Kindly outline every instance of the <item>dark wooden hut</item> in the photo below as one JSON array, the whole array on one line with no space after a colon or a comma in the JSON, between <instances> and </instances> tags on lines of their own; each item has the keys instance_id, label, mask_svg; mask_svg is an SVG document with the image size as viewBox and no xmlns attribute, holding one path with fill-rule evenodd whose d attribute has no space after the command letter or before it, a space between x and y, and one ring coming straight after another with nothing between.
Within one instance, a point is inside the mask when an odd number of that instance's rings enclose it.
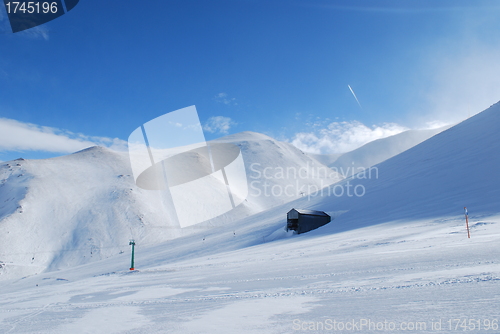
<instances>
[{"instance_id":1,"label":"dark wooden hut","mask_svg":"<svg viewBox=\"0 0 500 334\"><path fill-rule=\"evenodd\" d=\"M331 221L331 217L323 211L318 211L298 209L291 209L287 214L287 231L292 230L296 231L298 234L307 232L329 223Z\"/></svg>"}]
</instances>

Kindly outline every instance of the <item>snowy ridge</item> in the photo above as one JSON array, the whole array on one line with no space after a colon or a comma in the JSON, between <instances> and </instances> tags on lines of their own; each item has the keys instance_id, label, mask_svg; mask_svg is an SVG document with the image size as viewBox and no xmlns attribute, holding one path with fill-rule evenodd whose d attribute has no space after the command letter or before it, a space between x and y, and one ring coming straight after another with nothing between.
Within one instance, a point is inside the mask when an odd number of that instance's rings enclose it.
<instances>
[{"instance_id":1,"label":"snowy ridge","mask_svg":"<svg viewBox=\"0 0 500 334\"><path fill-rule=\"evenodd\" d=\"M442 128L423 130L409 130L396 135L376 140L366 144L359 148L350 152L345 153L333 161L327 164L331 168L338 171L358 171L364 168L369 168L403 152L412 147L449 128L448 126Z\"/></svg>"},{"instance_id":2,"label":"snowy ridge","mask_svg":"<svg viewBox=\"0 0 500 334\"><path fill-rule=\"evenodd\" d=\"M50 270L92 262L118 254L127 248L128 240L134 237L138 243L151 245L195 232L204 227L222 226L227 223L300 197L298 191L289 196L257 196L266 184L255 181L247 199L237 209L192 228L179 230L172 225L156 192L140 189L134 183L127 154L115 152L101 147L93 147L70 155L51 159L27 161L21 160L3 163L0 168L0 234L8 236L0 245L0 260L7 264L0 271L0 279L38 273L46 269ZM296 169L303 168L327 168L288 144L278 142L264 135L253 133L245 133L221 139L221 141L233 142L241 147L248 173L253 163L253 173L260 172L267 167L273 169L277 166L291 166ZM327 185L339 180L334 172L332 177L299 179L299 186L313 185L317 187ZM281 187L296 180L285 178L265 180L268 185Z\"/></svg>"},{"instance_id":3,"label":"snowy ridge","mask_svg":"<svg viewBox=\"0 0 500 334\"><path fill-rule=\"evenodd\" d=\"M495 171L499 163L500 135L496 129L500 123L500 103L483 112L376 166L378 170L377 178L354 178L334 184L325 190L358 185L365 186L366 194L360 197L322 194L298 199L211 229L206 229L151 246L139 242L136 248L136 271L129 272L130 251L96 262L3 282L6 290L0 302L0 331L14 333L38 332L45 333L90 332L97 333L260 333L329 332L326 321L359 326L361 318L379 324L390 323L391 329L376 331L383 333L406 332L412 325L416 333L454 333L464 330L452 319L466 319L490 328L489 332L497 332L500 272L500 234L499 181ZM334 221L313 231L299 235L289 235L284 232L287 211L293 207L339 213ZM462 206L468 206L471 238L467 238ZM363 333L374 332L365 327L353 332ZM256 150L258 145L248 144Z\"/></svg>"},{"instance_id":4,"label":"snowy ridge","mask_svg":"<svg viewBox=\"0 0 500 334\"><path fill-rule=\"evenodd\" d=\"M247 177L250 186L248 200L257 204L262 210L291 201L307 194L308 189L319 189L341 180L342 176L312 158L289 143L277 141L265 135L248 131L218 139L214 142L230 142L239 146L242 150L247 170ZM294 186L287 193L278 191L272 192L272 186L276 185L275 189L284 188L289 184Z\"/></svg>"},{"instance_id":5,"label":"snowy ridge","mask_svg":"<svg viewBox=\"0 0 500 334\"><path fill-rule=\"evenodd\" d=\"M500 165L500 134L497 129L500 119L500 102L488 109L402 153L375 166L369 178L369 173L357 175L336 185L338 187L361 187L367 192L363 197L347 196L337 197L333 195L327 198L316 198L311 201L310 208L321 210L344 210L349 211L339 217L337 226L344 228L354 228L388 221L406 219L420 219L461 214L465 205L478 214L490 215L498 213L498 204L496 199L500 198L500 180L494 172L496 166ZM325 226L327 231L332 226Z\"/></svg>"}]
</instances>

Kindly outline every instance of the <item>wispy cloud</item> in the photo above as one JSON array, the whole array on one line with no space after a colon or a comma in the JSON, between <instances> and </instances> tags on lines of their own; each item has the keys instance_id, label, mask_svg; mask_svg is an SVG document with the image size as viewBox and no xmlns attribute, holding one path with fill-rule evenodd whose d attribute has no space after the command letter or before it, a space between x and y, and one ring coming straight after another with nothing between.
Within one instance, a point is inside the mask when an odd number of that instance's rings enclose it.
<instances>
[{"instance_id":1,"label":"wispy cloud","mask_svg":"<svg viewBox=\"0 0 500 334\"><path fill-rule=\"evenodd\" d=\"M314 132L307 132L297 133L291 141L293 145L305 152L320 154L344 153L355 149L365 144L374 140L398 134L409 129L394 123L385 123L381 125L376 125L369 127L357 121L343 122L332 122L327 127Z\"/></svg>"},{"instance_id":2,"label":"wispy cloud","mask_svg":"<svg viewBox=\"0 0 500 334\"><path fill-rule=\"evenodd\" d=\"M75 134L69 131L28 123L24 123L12 119L0 118L0 151L38 151L56 153L71 153L86 148L97 145L104 146L116 150L124 151L127 147L126 141L115 138L88 136L81 134Z\"/></svg>"},{"instance_id":3,"label":"wispy cloud","mask_svg":"<svg viewBox=\"0 0 500 334\"><path fill-rule=\"evenodd\" d=\"M227 134L231 126L238 124L231 119L232 118L221 116L214 116L209 118L205 124L204 123L203 129L208 132L213 133Z\"/></svg>"},{"instance_id":4,"label":"wispy cloud","mask_svg":"<svg viewBox=\"0 0 500 334\"><path fill-rule=\"evenodd\" d=\"M429 121L425 123L424 127L420 128L421 129L428 129L430 130L435 129L442 128L446 126L450 126L453 124L451 123L438 120L433 120L435 121Z\"/></svg>"},{"instance_id":5,"label":"wispy cloud","mask_svg":"<svg viewBox=\"0 0 500 334\"><path fill-rule=\"evenodd\" d=\"M450 2L444 3L434 2L431 7L424 3L418 2L406 2L402 1L400 2L396 2L384 4L372 5L368 6L362 3L358 5L326 4L307 4L303 6L325 9L350 11L398 14L414 14L431 12L472 11L470 10L481 11L486 11L500 8L497 4L492 3L484 4L473 2L469 4L455 4Z\"/></svg>"},{"instance_id":6,"label":"wispy cloud","mask_svg":"<svg viewBox=\"0 0 500 334\"><path fill-rule=\"evenodd\" d=\"M435 119L447 123L455 123L484 110L500 100L500 62L500 46L481 46L477 45L470 48L461 54L446 54L432 61L431 70L434 75L431 79L428 89L424 94L424 98L427 102L428 113L421 114L428 120Z\"/></svg>"},{"instance_id":7,"label":"wispy cloud","mask_svg":"<svg viewBox=\"0 0 500 334\"><path fill-rule=\"evenodd\" d=\"M237 105L236 98L230 98L227 93L221 92L214 97L215 101L228 105Z\"/></svg>"}]
</instances>

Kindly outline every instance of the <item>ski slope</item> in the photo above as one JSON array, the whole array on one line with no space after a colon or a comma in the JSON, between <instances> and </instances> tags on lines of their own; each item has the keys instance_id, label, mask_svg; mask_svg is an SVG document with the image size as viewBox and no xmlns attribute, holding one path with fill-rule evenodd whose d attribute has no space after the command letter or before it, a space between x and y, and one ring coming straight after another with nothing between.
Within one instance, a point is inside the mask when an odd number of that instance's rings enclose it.
<instances>
[{"instance_id":1,"label":"ski slope","mask_svg":"<svg viewBox=\"0 0 500 334\"><path fill-rule=\"evenodd\" d=\"M136 271L129 272L130 250L125 239L119 244L126 252L100 261L2 282L5 291L0 302L0 332L13 333L288 333L332 332L377 333L412 332L421 333L498 332L500 292L500 232L499 181L494 170L499 163L500 135L497 130L500 119L500 103L376 166L378 173L367 179L359 175L332 185L315 196L305 196L248 216L151 246L136 243ZM338 215L332 223L300 236L284 232L286 213L291 207L323 210ZM335 196L335 190L350 188L364 186L364 196ZM467 238L463 209L468 206L471 238Z\"/></svg>"},{"instance_id":2,"label":"ski slope","mask_svg":"<svg viewBox=\"0 0 500 334\"><path fill-rule=\"evenodd\" d=\"M333 320L340 322L368 320L376 323L388 321L400 327L404 323L425 322L427 330L415 331L420 333L431 332L431 322L442 320L445 333L457 333L445 327L449 319L498 319L499 282L498 249L500 216L482 220L472 219L472 239L467 239L462 220L457 217L439 221L408 221L403 224L386 224L322 236L296 236L248 246L249 237L257 241L263 230L254 231L253 236L219 232L197 238L189 236L147 250L137 246L136 272L128 272L129 254L123 254L113 259L5 283L6 292L0 302L0 330L5 333L294 333L297 322L306 328ZM267 224L280 219L272 215ZM366 329L353 332L367 333Z\"/></svg>"}]
</instances>

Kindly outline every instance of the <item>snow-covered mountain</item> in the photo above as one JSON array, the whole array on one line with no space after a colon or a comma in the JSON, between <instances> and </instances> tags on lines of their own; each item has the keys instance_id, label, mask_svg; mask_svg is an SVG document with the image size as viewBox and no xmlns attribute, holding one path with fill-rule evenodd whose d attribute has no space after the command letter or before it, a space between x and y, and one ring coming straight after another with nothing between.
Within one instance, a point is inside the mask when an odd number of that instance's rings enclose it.
<instances>
[{"instance_id":1,"label":"snow-covered mountain","mask_svg":"<svg viewBox=\"0 0 500 334\"><path fill-rule=\"evenodd\" d=\"M232 143L240 147L244 158L249 186L249 195L247 200L258 206L258 212L303 196L310 192L341 180L342 176L333 171L301 151L291 144L277 141L263 134L247 131L217 139L213 142Z\"/></svg>"},{"instance_id":2,"label":"snow-covered mountain","mask_svg":"<svg viewBox=\"0 0 500 334\"><path fill-rule=\"evenodd\" d=\"M330 332L356 327L358 333L373 332L376 327L383 333L413 331L418 332L455 333L465 329L473 333L479 324L492 332L498 331L500 213L500 181L495 172L500 160L500 103L469 119L376 166L369 178L356 177L333 185L313 197L306 196L226 224L220 228L203 230L152 246L143 241L136 246L136 271L129 272L130 251L93 263L3 282L4 291L0 303L0 331L14 333L67 333L72 332L113 333L152 333L161 332L184 333L249 333ZM287 213L292 207L344 212L329 224L304 234L290 235L283 230ZM22 162L9 162L11 175L28 188L26 194L9 179L9 196L29 196L34 178L23 180ZM463 206L468 206L471 238L467 238L463 213ZM10 204L5 207L27 213L31 206L26 203L21 210ZM352 195L356 188L365 190L363 196ZM256 150L260 145L248 144Z\"/></svg>"},{"instance_id":3,"label":"snow-covered mountain","mask_svg":"<svg viewBox=\"0 0 500 334\"><path fill-rule=\"evenodd\" d=\"M0 278L31 274L63 267L77 265L98 260L118 254L123 250L124 241L134 238L139 243L151 245L197 231L201 226L183 229L175 228L169 219L157 192L136 187L132 176L128 154L116 152L100 147L93 147L67 156L42 160L19 160L3 163L0 167L0 233L4 238L0 245L0 261L6 263L0 270ZM218 141L233 143L241 148L247 171L249 190L248 198L234 210L200 225L207 227L219 226L297 198L305 194L311 185L313 190L340 180L336 174L308 175L311 171L328 169L289 144L278 142L264 135L248 132L222 138ZM295 178L293 174L275 175L281 167L305 173L303 178ZM282 189L290 184L287 194L272 190Z\"/></svg>"},{"instance_id":4,"label":"snow-covered mountain","mask_svg":"<svg viewBox=\"0 0 500 334\"><path fill-rule=\"evenodd\" d=\"M344 154L347 154L348 152L347 153L327 154L323 154L305 153L307 154L321 163L327 166L329 166L331 165Z\"/></svg>"},{"instance_id":5,"label":"snow-covered mountain","mask_svg":"<svg viewBox=\"0 0 500 334\"><path fill-rule=\"evenodd\" d=\"M309 154L313 158L337 171L345 177L350 176L360 170L371 167L401 153L439 133L449 128L451 126L446 126L441 128L421 130L408 130L396 135L372 141L352 151L342 154L323 155Z\"/></svg>"},{"instance_id":6,"label":"snow-covered mountain","mask_svg":"<svg viewBox=\"0 0 500 334\"><path fill-rule=\"evenodd\" d=\"M6 237L0 246L0 260L5 262L4 275L39 273L52 265L77 265L119 253L120 249L116 249L117 242L134 236L153 242L159 242L175 236L175 230L157 228L154 233L148 233L147 227L160 226L165 220L155 208L159 200L152 194L135 187L128 166L127 156L99 147L93 147L68 156L42 160L28 160L7 162L1 167L0 176L1 181L0 194L2 202L0 206L0 233Z\"/></svg>"},{"instance_id":7,"label":"snow-covered mountain","mask_svg":"<svg viewBox=\"0 0 500 334\"><path fill-rule=\"evenodd\" d=\"M325 210L335 210L348 211L338 219L336 226L351 228L401 219L420 219L461 214L464 207L468 207L470 211L487 215L499 213L500 181L494 171L500 162L500 133L498 129L500 122L500 102L486 110L438 134L410 149L335 185L338 190L358 187L359 193L365 192L363 196L329 196L312 200L310 207Z\"/></svg>"}]
</instances>

